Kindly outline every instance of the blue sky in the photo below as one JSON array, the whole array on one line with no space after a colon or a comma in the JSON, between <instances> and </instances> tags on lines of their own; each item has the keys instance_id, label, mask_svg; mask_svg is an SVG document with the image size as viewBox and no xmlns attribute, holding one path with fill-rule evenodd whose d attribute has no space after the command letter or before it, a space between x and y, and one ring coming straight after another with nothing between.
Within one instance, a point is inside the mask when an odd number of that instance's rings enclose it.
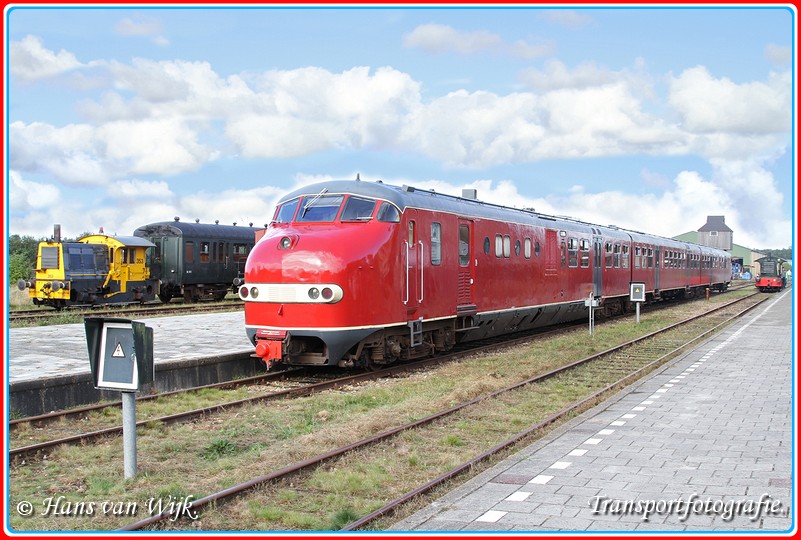
<instances>
[{"instance_id":1,"label":"blue sky","mask_svg":"<svg viewBox=\"0 0 801 540\"><path fill-rule=\"evenodd\" d=\"M709 215L725 215L736 243L754 247L788 247L792 241L795 145L794 122L796 15L787 7L562 7L467 7L277 8L17 7L5 12L8 232L46 237L59 222L66 236L97 230L128 235L141 224L173 218L265 224L278 197L299 185L329 178L363 178L457 193L474 186L484 200L671 236L699 228Z\"/></svg>"}]
</instances>

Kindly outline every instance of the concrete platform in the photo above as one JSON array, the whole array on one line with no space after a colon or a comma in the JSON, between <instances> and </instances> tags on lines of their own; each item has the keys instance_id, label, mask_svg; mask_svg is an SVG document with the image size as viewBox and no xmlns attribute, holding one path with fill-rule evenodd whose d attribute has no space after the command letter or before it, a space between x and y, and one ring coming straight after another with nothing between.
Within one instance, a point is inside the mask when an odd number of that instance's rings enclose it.
<instances>
[{"instance_id":1,"label":"concrete platform","mask_svg":"<svg viewBox=\"0 0 801 540\"><path fill-rule=\"evenodd\" d=\"M27 416L110 398L119 398L119 393L95 391L91 378L84 323L26 328L8 329L8 347L6 353L6 376L9 405L12 413ZM153 389L161 391L227 380L235 376L253 374L259 366L255 359L241 358L254 350L244 331L244 311L136 319L153 328L156 381Z\"/></svg>"},{"instance_id":2,"label":"concrete platform","mask_svg":"<svg viewBox=\"0 0 801 540\"><path fill-rule=\"evenodd\" d=\"M789 532L797 528L797 482L795 415L795 376L792 292L781 293L715 337L609 401L580 416L542 440L474 478L425 509L390 527L394 531L589 531L702 532L706 531Z\"/></svg>"}]
</instances>

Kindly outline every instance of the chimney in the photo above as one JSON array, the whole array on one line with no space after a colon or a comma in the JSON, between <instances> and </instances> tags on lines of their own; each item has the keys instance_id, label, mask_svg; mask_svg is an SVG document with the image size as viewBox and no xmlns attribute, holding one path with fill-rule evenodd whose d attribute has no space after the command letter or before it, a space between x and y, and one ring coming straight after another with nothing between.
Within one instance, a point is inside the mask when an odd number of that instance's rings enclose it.
<instances>
[{"instance_id":1,"label":"chimney","mask_svg":"<svg viewBox=\"0 0 801 540\"><path fill-rule=\"evenodd\" d=\"M61 228L60 224L55 224L54 227L54 233L53 238L54 242L61 242Z\"/></svg>"}]
</instances>

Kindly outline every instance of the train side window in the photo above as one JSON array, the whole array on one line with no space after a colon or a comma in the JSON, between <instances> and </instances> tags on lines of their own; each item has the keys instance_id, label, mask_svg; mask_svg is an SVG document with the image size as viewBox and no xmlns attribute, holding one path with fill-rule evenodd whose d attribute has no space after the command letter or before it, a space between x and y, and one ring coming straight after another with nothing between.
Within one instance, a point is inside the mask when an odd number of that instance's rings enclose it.
<instances>
[{"instance_id":1,"label":"train side window","mask_svg":"<svg viewBox=\"0 0 801 540\"><path fill-rule=\"evenodd\" d=\"M204 263L209 263L209 251L210 249L209 242L200 242L200 255L199 262Z\"/></svg>"},{"instance_id":2,"label":"train side window","mask_svg":"<svg viewBox=\"0 0 801 540\"><path fill-rule=\"evenodd\" d=\"M520 255L521 247L521 242L518 240L516 240L515 245L515 252L516 256L519 256Z\"/></svg>"},{"instance_id":3,"label":"train side window","mask_svg":"<svg viewBox=\"0 0 801 540\"><path fill-rule=\"evenodd\" d=\"M640 248L639 246L635 246L634 257L634 267L636 268L640 268Z\"/></svg>"},{"instance_id":4,"label":"train side window","mask_svg":"<svg viewBox=\"0 0 801 540\"><path fill-rule=\"evenodd\" d=\"M620 244L614 244L614 266L615 268L619 268L621 267L620 256L621 248Z\"/></svg>"},{"instance_id":5,"label":"train side window","mask_svg":"<svg viewBox=\"0 0 801 540\"><path fill-rule=\"evenodd\" d=\"M341 221L369 221L372 217L374 209L375 209L376 201L372 199L368 199L354 196L349 196L344 206L340 220Z\"/></svg>"},{"instance_id":6,"label":"train side window","mask_svg":"<svg viewBox=\"0 0 801 540\"><path fill-rule=\"evenodd\" d=\"M566 244L564 240L562 240L560 244L561 250L561 267L565 267L566 266L567 252L566 248Z\"/></svg>"},{"instance_id":7,"label":"train side window","mask_svg":"<svg viewBox=\"0 0 801 540\"><path fill-rule=\"evenodd\" d=\"M648 248L647 259L648 264L648 268L652 268L654 267L653 248Z\"/></svg>"},{"instance_id":8,"label":"train side window","mask_svg":"<svg viewBox=\"0 0 801 540\"><path fill-rule=\"evenodd\" d=\"M498 258L502 257L503 253L503 239L502 235L498 234L495 237L495 254Z\"/></svg>"},{"instance_id":9,"label":"train side window","mask_svg":"<svg viewBox=\"0 0 801 540\"><path fill-rule=\"evenodd\" d=\"M582 239L580 242L581 257L580 258L580 266L583 268L589 268L590 264L590 254L589 256L590 248L590 242L586 239Z\"/></svg>"},{"instance_id":10,"label":"train side window","mask_svg":"<svg viewBox=\"0 0 801 540\"><path fill-rule=\"evenodd\" d=\"M377 215L377 219L379 222L396 223L400 223L400 214L398 210L395 206L388 202L382 202Z\"/></svg>"},{"instance_id":11,"label":"train side window","mask_svg":"<svg viewBox=\"0 0 801 540\"><path fill-rule=\"evenodd\" d=\"M524 256L527 260L531 258L532 250L532 242L530 238L525 238L524 241Z\"/></svg>"},{"instance_id":12,"label":"train side window","mask_svg":"<svg viewBox=\"0 0 801 540\"><path fill-rule=\"evenodd\" d=\"M441 264L441 224L434 221L431 225L431 265L437 266Z\"/></svg>"},{"instance_id":13,"label":"train side window","mask_svg":"<svg viewBox=\"0 0 801 540\"><path fill-rule=\"evenodd\" d=\"M629 268L629 246L627 245L623 245L622 248L622 258L621 262L622 268Z\"/></svg>"},{"instance_id":14,"label":"train side window","mask_svg":"<svg viewBox=\"0 0 801 540\"><path fill-rule=\"evenodd\" d=\"M611 242L606 242L605 247L605 267L612 268L614 260L613 253L613 246Z\"/></svg>"},{"instance_id":15,"label":"train side window","mask_svg":"<svg viewBox=\"0 0 801 540\"><path fill-rule=\"evenodd\" d=\"M573 268L578 268L578 240L574 238L569 238L567 247L568 249L568 267Z\"/></svg>"},{"instance_id":16,"label":"train side window","mask_svg":"<svg viewBox=\"0 0 801 540\"><path fill-rule=\"evenodd\" d=\"M511 240L509 235L504 235L503 240L503 254L504 258L509 258L511 254Z\"/></svg>"},{"instance_id":17,"label":"train side window","mask_svg":"<svg viewBox=\"0 0 801 540\"><path fill-rule=\"evenodd\" d=\"M535 243L535 256L539 257L540 253L540 244L538 240L536 240Z\"/></svg>"},{"instance_id":18,"label":"train side window","mask_svg":"<svg viewBox=\"0 0 801 540\"><path fill-rule=\"evenodd\" d=\"M468 225L459 225L459 262L461 267L467 267L470 263L470 231Z\"/></svg>"},{"instance_id":19,"label":"train side window","mask_svg":"<svg viewBox=\"0 0 801 540\"><path fill-rule=\"evenodd\" d=\"M490 253L491 243L489 237L485 237L484 242L484 252L485 254L489 254Z\"/></svg>"},{"instance_id":20,"label":"train side window","mask_svg":"<svg viewBox=\"0 0 801 540\"><path fill-rule=\"evenodd\" d=\"M248 253L248 248L247 244L234 243L234 261L238 262L241 261L246 261Z\"/></svg>"},{"instance_id":21,"label":"train side window","mask_svg":"<svg viewBox=\"0 0 801 540\"><path fill-rule=\"evenodd\" d=\"M411 248L415 243L415 222L413 221L409 221L408 228L408 244Z\"/></svg>"}]
</instances>

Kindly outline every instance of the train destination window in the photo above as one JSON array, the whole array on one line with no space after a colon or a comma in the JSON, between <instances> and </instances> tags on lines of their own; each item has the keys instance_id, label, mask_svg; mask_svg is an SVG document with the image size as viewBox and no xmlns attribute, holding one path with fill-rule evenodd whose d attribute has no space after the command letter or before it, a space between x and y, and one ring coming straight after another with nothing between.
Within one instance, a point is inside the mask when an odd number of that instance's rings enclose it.
<instances>
[{"instance_id":1,"label":"train destination window","mask_svg":"<svg viewBox=\"0 0 801 540\"><path fill-rule=\"evenodd\" d=\"M296 218L296 222L333 222L337 215L344 199L344 195L316 195L304 197L301 207Z\"/></svg>"},{"instance_id":2,"label":"train destination window","mask_svg":"<svg viewBox=\"0 0 801 540\"><path fill-rule=\"evenodd\" d=\"M437 266L441 264L441 224L434 222L431 226L431 264Z\"/></svg>"},{"instance_id":3,"label":"train destination window","mask_svg":"<svg viewBox=\"0 0 801 540\"><path fill-rule=\"evenodd\" d=\"M345 204L340 221L367 221L371 219L376 204L375 200L353 196L349 196Z\"/></svg>"}]
</instances>

